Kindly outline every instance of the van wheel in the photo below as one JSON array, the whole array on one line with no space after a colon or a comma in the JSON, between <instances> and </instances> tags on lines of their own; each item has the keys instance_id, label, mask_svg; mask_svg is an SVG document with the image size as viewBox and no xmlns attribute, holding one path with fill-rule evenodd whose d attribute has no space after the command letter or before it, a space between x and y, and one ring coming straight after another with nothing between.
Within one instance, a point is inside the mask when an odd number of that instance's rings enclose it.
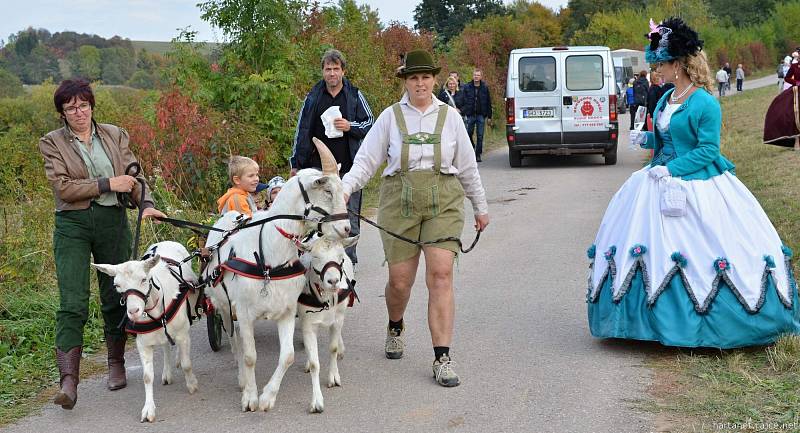
<instances>
[{"instance_id":1,"label":"van wheel","mask_svg":"<svg viewBox=\"0 0 800 433\"><path fill-rule=\"evenodd\" d=\"M517 167L521 167L521 163L522 159L521 151L510 149L509 150L509 162L510 166L515 168Z\"/></svg>"},{"instance_id":2,"label":"van wheel","mask_svg":"<svg viewBox=\"0 0 800 433\"><path fill-rule=\"evenodd\" d=\"M604 152L603 157L604 155L605 165L615 165L617 161L617 146L615 145L610 149Z\"/></svg>"}]
</instances>

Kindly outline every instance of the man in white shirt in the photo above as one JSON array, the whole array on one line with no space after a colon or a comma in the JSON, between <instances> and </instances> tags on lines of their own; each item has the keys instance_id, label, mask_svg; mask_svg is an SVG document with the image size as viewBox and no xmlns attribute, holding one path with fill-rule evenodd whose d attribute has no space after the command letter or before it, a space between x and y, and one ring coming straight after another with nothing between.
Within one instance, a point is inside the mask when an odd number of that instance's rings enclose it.
<instances>
[{"instance_id":1,"label":"man in white shirt","mask_svg":"<svg viewBox=\"0 0 800 433\"><path fill-rule=\"evenodd\" d=\"M716 80L718 83L718 91L720 98L725 96L726 87L729 81L729 76L722 66L716 74Z\"/></svg>"}]
</instances>

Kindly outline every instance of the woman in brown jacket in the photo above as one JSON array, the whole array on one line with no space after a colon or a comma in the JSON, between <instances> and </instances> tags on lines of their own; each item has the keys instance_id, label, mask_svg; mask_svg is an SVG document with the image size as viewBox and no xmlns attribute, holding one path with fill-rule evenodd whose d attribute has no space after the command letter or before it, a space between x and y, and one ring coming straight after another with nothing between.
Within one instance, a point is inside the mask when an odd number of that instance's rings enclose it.
<instances>
[{"instance_id":1,"label":"woman in brown jacket","mask_svg":"<svg viewBox=\"0 0 800 433\"><path fill-rule=\"evenodd\" d=\"M116 126L96 123L92 117L95 101L91 87L86 80L64 80L54 94L55 107L65 125L41 138L39 148L43 156L46 175L54 192L56 212L53 245L60 300L60 307L56 314L56 356L60 374L60 390L53 402L69 410L76 404L80 361L83 343L83 329L88 319L90 258L96 263L117 264L127 261L131 253L131 238L125 208L121 206L117 193L129 193L137 206L143 209L143 217L165 216L154 205L149 193L145 190L145 199L140 202L142 188L136 178L125 174L125 168L136 159L128 147L128 132ZM115 390L126 386L124 359L126 335L118 327L126 312L120 304L120 296L113 287L113 278L98 272L99 287L108 357L108 389Z\"/></svg>"}]
</instances>

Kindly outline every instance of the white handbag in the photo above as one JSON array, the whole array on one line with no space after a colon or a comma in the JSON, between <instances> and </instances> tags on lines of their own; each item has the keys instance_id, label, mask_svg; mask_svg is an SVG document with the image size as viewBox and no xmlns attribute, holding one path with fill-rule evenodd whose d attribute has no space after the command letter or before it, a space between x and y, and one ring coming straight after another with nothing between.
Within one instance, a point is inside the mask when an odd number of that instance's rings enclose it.
<instances>
[{"instance_id":1,"label":"white handbag","mask_svg":"<svg viewBox=\"0 0 800 433\"><path fill-rule=\"evenodd\" d=\"M686 191L684 186L678 180L671 177L667 177L664 182L662 191L660 204L661 212L664 216L673 217L681 217L686 215Z\"/></svg>"}]
</instances>

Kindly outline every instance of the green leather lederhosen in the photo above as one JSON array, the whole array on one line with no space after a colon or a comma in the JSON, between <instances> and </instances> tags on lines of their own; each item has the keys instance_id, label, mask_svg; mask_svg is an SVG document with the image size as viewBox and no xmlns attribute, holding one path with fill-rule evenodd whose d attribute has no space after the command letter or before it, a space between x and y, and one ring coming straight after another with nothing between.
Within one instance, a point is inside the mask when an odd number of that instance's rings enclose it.
<instances>
[{"instance_id":1,"label":"green leather lederhosen","mask_svg":"<svg viewBox=\"0 0 800 433\"><path fill-rule=\"evenodd\" d=\"M441 136L448 110L446 106L440 106L435 129L432 133L422 132L409 134L399 102L392 106L397 124L402 136L401 167L400 171L391 176L384 177L381 184L378 214L378 223L393 232L414 240L429 241L449 237L460 238L464 223L464 190L456 176L441 173ZM381 237L386 259L389 264L403 261L413 257L419 253L420 247L395 238L381 231ZM434 162L432 170L409 170L409 147L424 144L432 144L434 148ZM459 252L458 242L446 241L431 245L457 253Z\"/></svg>"}]
</instances>

